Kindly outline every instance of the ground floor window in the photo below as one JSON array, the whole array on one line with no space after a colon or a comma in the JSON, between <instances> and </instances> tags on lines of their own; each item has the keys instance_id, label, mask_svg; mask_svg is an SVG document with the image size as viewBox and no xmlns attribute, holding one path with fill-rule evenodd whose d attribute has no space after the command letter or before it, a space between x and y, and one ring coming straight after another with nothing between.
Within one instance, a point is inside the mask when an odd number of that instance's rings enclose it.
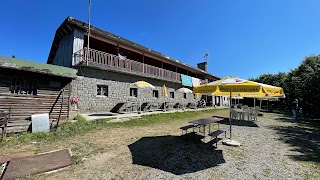
<instances>
[{"instance_id":1,"label":"ground floor window","mask_svg":"<svg viewBox=\"0 0 320 180\"><path fill-rule=\"evenodd\" d=\"M36 80L19 77L12 77L11 80L10 93L14 94L23 95L37 95L37 82Z\"/></svg>"},{"instance_id":2,"label":"ground floor window","mask_svg":"<svg viewBox=\"0 0 320 180\"><path fill-rule=\"evenodd\" d=\"M130 96L133 97L137 97L138 95L137 88L130 88Z\"/></svg>"},{"instance_id":3,"label":"ground floor window","mask_svg":"<svg viewBox=\"0 0 320 180\"><path fill-rule=\"evenodd\" d=\"M174 99L174 92L170 92L170 98Z\"/></svg>"},{"instance_id":4,"label":"ground floor window","mask_svg":"<svg viewBox=\"0 0 320 180\"><path fill-rule=\"evenodd\" d=\"M97 95L100 96L108 96L108 86L104 85L97 85Z\"/></svg>"},{"instance_id":5,"label":"ground floor window","mask_svg":"<svg viewBox=\"0 0 320 180\"><path fill-rule=\"evenodd\" d=\"M153 90L153 97L154 97L158 98L159 96L158 90Z\"/></svg>"}]
</instances>

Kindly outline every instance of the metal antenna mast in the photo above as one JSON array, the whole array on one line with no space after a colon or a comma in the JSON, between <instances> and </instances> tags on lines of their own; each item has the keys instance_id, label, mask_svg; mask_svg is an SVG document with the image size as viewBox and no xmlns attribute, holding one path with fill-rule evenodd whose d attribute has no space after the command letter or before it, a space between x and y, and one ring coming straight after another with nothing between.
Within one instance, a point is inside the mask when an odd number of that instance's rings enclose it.
<instances>
[{"instance_id":1,"label":"metal antenna mast","mask_svg":"<svg viewBox=\"0 0 320 180\"><path fill-rule=\"evenodd\" d=\"M204 56L205 60L206 60L206 64L208 64L207 58L209 55L207 52Z\"/></svg>"},{"instance_id":2,"label":"metal antenna mast","mask_svg":"<svg viewBox=\"0 0 320 180\"><path fill-rule=\"evenodd\" d=\"M86 65L88 65L89 57L89 52L90 38L90 12L91 0L88 0L88 38L87 42L88 40L87 44L87 48L86 59Z\"/></svg>"}]
</instances>

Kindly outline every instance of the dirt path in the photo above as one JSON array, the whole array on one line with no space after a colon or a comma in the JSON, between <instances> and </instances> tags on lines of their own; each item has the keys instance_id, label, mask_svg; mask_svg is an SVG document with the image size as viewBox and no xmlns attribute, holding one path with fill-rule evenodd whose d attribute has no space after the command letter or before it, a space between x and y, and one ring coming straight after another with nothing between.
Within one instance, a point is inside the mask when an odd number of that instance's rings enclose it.
<instances>
[{"instance_id":1,"label":"dirt path","mask_svg":"<svg viewBox=\"0 0 320 180\"><path fill-rule=\"evenodd\" d=\"M75 160L79 163L62 171L47 175L38 175L35 179L302 179L310 177L320 177L320 174L316 174L318 169L310 166L299 161L291 157L301 155L301 152L294 151L292 145L283 141L283 137L276 127L291 127L292 123L290 122L275 120L280 118L278 115L268 114L264 117L260 117L258 122L254 123L248 122L234 122L233 130L234 138L243 145L240 147L230 147L219 144L217 150L205 144L186 140L180 137L181 133L178 128L192 119L186 119L174 120L168 123L155 124L144 127L118 128L104 128L52 144L43 144L32 147L32 145L21 146L19 149L34 149L38 151L45 151L54 149L69 148L74 152ZM219 110L215 115L221 115L227 117L229 110Z\"/></svg>"}]
</instances>

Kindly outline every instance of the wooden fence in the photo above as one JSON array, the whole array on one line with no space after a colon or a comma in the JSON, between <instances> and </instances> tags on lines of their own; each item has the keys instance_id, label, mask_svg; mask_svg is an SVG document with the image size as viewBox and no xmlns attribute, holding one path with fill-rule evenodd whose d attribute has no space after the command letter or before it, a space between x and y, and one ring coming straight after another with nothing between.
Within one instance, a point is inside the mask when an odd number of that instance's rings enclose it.
<instances>
[{"instance_id":1,"label":"wooden fence","mask_svg":"<svg viewBox=\"0 0 320 180\"><path fill-rule=\"evenodd\" d=\"M103 64L103 65L114 68L117 68L128 71L141 73L142 74L159 77L164 79L176 81L181 81L180 73L178 73L161 68L146 64L132 60L128 59L127 58L114 55L104 52L92 49L87 50L87 48L85 48L75 53L74 57L81 58L80 62L81 61L85 61L88 58L91 63ZM87 53L89 53L89 58L88 56L87 58Z\"/></svg>"}]
</instances>

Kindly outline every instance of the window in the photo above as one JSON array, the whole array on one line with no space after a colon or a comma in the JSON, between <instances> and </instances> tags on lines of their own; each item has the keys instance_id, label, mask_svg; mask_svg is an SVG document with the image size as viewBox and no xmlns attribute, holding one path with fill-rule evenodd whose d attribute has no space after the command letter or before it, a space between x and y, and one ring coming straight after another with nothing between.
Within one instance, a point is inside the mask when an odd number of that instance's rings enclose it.
<instances>
[{"instance_id":1,"label":"window","mask_svg":"<svg viewBox=\"0 0 320 180\"><path fill-rule=\"evenodd\" d=\"M97 85L97 95L100 96L108 96L108 86L102 85Z\"/></svg>"},{"instance_id":2,"label":"window","mask_svg":"<svg viewBox=\"0 0 320 180\"><path fill-rule=\"evenodd\" d=\"M174 100L174 92L170 92L170 98L173 98Z\"/></svg>"},{"instance_id":3,"label":"window","mask_svg":"<svg viewBox=\"0 0 320 180\"><path fill-rule=\"evenodd\" d=\"M159 96L158 90L153 90L153 97L154 97L158 98Z\"/></svg>"},{"instance_id":4,"label":"window","mask_svg":"<svg viewBox=\"0 0 320 180\"><path fill-rule=\"evenodd\" d=\"M10 93L14 94L25 95L37 95L37 82L36 80L23 78L17 77L12 77L11 81L10 92Z\"/></svg>"},{"instance_id":5,"label":"window","mask_svg":"<svg viewBox=\"0 0 320 180\"><path fill-rule=\"evenodd\" d=\"M184 93L184 97L183 95L184 99L187 99L187 93Z\"/></svg>"},{"instance_id":6,"label":"window","mask_svg":"<svg viewBox=\"0 0 320 180\"><path fill-rule=\"evenodd\" d=\"M130 96L133 97L137 97L138 96L137 92L137 88L130 88Z\"/></svg>"}]
</instances>

